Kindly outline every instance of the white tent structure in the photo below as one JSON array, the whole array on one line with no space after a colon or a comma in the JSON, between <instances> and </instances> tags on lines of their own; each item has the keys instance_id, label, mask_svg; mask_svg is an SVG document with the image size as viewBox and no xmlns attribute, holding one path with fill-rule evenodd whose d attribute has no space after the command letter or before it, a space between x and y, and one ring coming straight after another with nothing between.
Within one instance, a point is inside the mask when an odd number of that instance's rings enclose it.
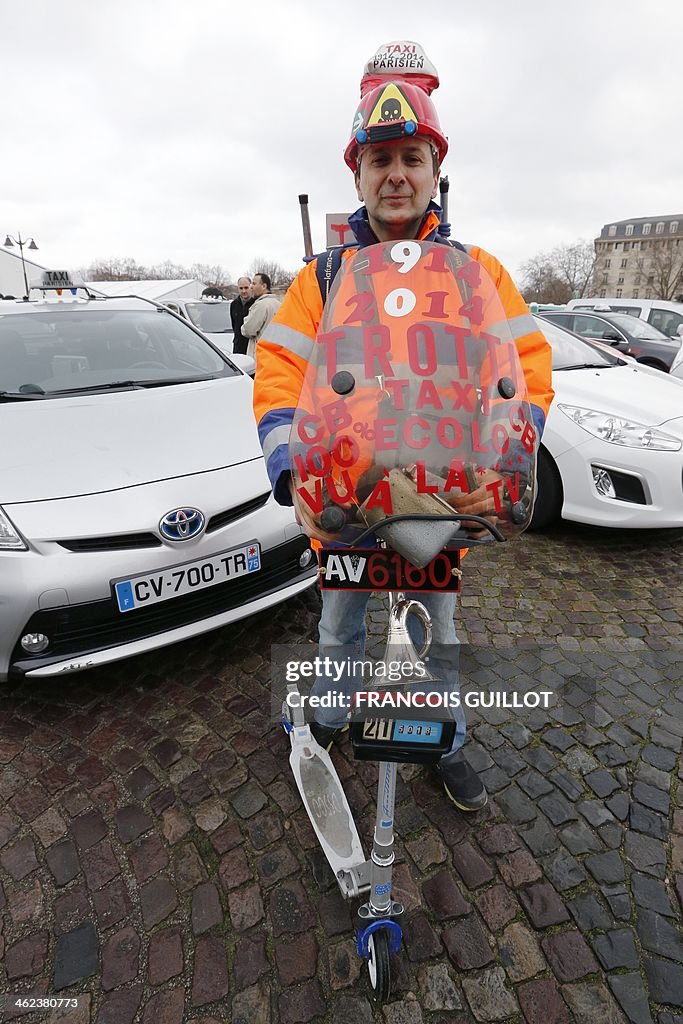
<instances>
[{"instance_id":1,"label":"white tent structure","mask_svg":"<svg viewBox=\"0 0 683 1024\"><path fill-rule=\"evenodd\" d=\"M185 280L149 280L127 281L104 281L88 282L88 287L94 292L109 296L126 295L138 295L162 303L171 302L180 299L193 299L200 298L205 287L204 283L195 279Z\"/></svg>"},{"instance_id":2,"label":"white tent structure","mask_svg":"<svg viewBox=\"0 0 683 1024\"><path fill-rule=\"evenodd\" d=\"M21 258L19 254L4 248L0 248L0 295L21 298L25 295L24 277ZM24 261L29 287L34 280L41 275L45 267L30 260L24 255Z\"/></svg>"}]
</instances>

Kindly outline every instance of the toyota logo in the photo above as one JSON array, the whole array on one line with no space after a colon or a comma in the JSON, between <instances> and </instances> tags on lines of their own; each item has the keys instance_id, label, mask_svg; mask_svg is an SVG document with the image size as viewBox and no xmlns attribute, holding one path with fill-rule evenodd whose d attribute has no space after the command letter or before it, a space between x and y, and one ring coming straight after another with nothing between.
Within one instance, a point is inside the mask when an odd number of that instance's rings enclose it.
<instances>
[{"instance_id":1,"label":"toyota logo","mask_svg":"<svg viewBox=\"0 0 683 1024\"><path fill-rule=\"evenodd\" d=\"M168 513L160 520L159 529L161 534L166 540L174 542L182 542L195 537L203 531L205 524L205 516L197 509L187 507L173 510Z\"/></svg>"}]
</instances>

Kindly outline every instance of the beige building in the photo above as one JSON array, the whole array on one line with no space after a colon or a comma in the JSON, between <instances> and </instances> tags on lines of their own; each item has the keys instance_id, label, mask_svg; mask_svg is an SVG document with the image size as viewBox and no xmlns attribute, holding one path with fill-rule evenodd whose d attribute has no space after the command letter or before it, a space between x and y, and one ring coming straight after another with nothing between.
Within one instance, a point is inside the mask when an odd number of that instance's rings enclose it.
<instances>
[{"instance_id":1,"label":"beige building","mask_svg":"<svg viewBox=\"0 0 683 1024\"><path fill-rule=\"evenodd\" d=\"M636 298L655 298L683 301L683 214L658 217L636 218L605 224L595 243L596 258L593 293L597 297Z\"/></svg>"}]
</instances>

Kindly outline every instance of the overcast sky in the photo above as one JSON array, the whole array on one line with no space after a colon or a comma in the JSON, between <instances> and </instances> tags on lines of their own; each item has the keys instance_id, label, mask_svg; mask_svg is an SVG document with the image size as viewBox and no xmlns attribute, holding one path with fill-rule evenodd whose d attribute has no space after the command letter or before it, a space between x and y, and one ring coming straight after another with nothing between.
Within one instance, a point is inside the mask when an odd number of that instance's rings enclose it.
<instances>
[{"instance_id":1,"label":"overcast sky","mask_svg":"<svg viewBox=\"0 0 683 1024\"><path fill-rule=\"evenodd\" d=\"M396 39L417 39L439 71L441 86L433 97L451 147L443 169L451 180L450 213L457 239L478 244L497 255L516 277L521 263L541 250L595 235L611 219L683 213L682 61L683 3L679 0L537 0L342 2L278 0L226 4L224 0L121 0L113 5L81 0L2 0L2 159L0 163L0 233L33 235L41 249L35 259L50 267L82 267L99 258L131 257L140 262L219 263L235 278L259 255L293 269L301 265L302 243L297 193L309 192L315 249L325 248L324 214L355 209L353 179L342 158L356 106L363 64L380 44Z\"/></svg>"}]
</instances>

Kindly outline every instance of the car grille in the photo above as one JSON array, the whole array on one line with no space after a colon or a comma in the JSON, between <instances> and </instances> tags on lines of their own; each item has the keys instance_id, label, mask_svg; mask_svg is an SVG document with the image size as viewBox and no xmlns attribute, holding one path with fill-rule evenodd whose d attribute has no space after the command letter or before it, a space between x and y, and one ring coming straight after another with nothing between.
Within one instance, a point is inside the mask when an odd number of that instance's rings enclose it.
<instances>
[{"instance_id":1,"label":"car grille","mask_svg":"<svg viewBox=\"0 0 683 1024\"><path fill-rule=\"evenodd\" d=\"M63 540L56 541L60 546L73 552L98 552L160 547L162 543L159 537L150 532L140 532L127 534ZM205 532L209 534L263 507L267 502L272 492L268 491L250 500L216 514L210 518Z\"/></svg>"},{"instance_id":2,"label":"car grille","mask_svg":"<svg viewBox=\"0 0 683 1024\"><path fill-rule=\"evenodd\" d=\"M152 533L134 533L121 535L65 540L56 542L62 547L73 552L98 552L157 547L161 547L161 540Z\"/></svg>"},{"instance_id":3,"label":"car grille","mask_svg":"<svg viewBox=\"0 0 683 1024\"><path fill-rule=\"evenodd\" d=\"M206 534L211 533L236 520L264 506L270 498L271 492L270 490L240 505L226 510L211 517L206 528Z\"/></svg>"},{"instance_id":4,"label":"car grille","mask_svg":"<svg viewBox=\"0 0 683 1024\"><path fill-rule=\"evenodd\" d=\"M233 609L274 592L283 586L316 576L315 560L303 571L299 564L300 555L310 546L306 537L300 536L282 545L261 553L261 571L208 588L123 614L119 612L115 598L36 612L25 625L21 634L42 632L50 638L50 649L45 655L28 656L18 642L12 654L10 673L16 675L33 668L156 635Z\"/></svg>"}]
</instances>

